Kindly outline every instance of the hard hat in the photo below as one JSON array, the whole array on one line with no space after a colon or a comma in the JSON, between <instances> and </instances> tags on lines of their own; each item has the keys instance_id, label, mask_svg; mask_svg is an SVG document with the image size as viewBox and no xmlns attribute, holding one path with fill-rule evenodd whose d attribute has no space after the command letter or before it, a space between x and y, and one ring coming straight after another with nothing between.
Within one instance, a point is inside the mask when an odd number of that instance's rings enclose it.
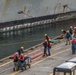
<instances>
[{"instance_id":1,"label":"hard hat","mask_svg":"<svg viewBox=\"0 0 76 75\"><path fill-rule=\"evenodd\" d=\"M72 26L69 27L72 28Z\"/></svg>"},{"instance_id":2,"label":"hard hat","mask_svg":"<svg viewBox=\"0 0 76 75\"><path fill-rule=\"evenodd\" d=\"M14 54L18 54L18 52L17 52Z\"/></svg>"},{"instance_id":3,"label":"hard hat","mask_svg":"<svg viewBox=\"0 0 76 75\"><path fill-rule=\"evenodd\" d=\"M47 36L47 34L44 35Z\"/></svg>"},{"instance_id":4,"label":"hard hat","mask_svg":"<svg viewBox=\"0 0 76 75\"><path fill-rule=\"evenodd\" d=\"M44 41L47 42L47 40Z\"/></svg>"},{"instance_id":5,"label":"hard hat","mask_svg":"<svg viewBox=\"0 0 76 75\"><path fill-rule=\"evenodd\" d=\"M21 53L21 56L23 56L23 53Z\"/></svg>"},{"instance_id":6,"label":"hard hat","mask_svg":"<svg viewBox=\"0 0 76 75\"><path fill-rule=\"evenodd\" d=\"M23 45L22 47L21 45L21 49L24 49Z\"/></svg>"},{"instance_id":7,"label":"hard hat","mask_svg":"<svg viewBox=\"0 0 76 75\"><path fill-rule=\"evenodd\" d=\"M63 31L63 30L64 29L60 30Z\"/></svg>"}]
</instances>

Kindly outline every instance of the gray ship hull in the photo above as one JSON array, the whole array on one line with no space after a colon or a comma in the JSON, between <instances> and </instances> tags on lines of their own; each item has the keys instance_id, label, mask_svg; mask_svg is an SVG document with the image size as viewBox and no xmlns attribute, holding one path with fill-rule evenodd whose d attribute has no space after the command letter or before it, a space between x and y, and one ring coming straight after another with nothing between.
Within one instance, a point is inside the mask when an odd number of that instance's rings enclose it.
<instances>
[{"instance_id":1,"label":"gray ship hull","mask_svg":"<svg viewBox=\"0 0 76 75\"><path fill-rule=\"evenodd\" d=\"M76 7L75 9L76 5L76 0L0 0L0 22L4 22L18 20L25 19L33 17L37 17L42 16L55 14L62 13L70 11L75 11ZM25 13L23 14L18 14L19 11L23 11Z\"/></svg>"}]
</instances>

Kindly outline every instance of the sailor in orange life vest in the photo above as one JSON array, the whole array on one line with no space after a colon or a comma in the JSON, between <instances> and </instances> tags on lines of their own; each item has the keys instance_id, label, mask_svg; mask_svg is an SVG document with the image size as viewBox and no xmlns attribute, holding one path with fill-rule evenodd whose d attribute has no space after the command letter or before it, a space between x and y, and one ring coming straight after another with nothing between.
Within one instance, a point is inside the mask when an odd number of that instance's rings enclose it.
<instances>
[{"instance_id":1,"label":"sailor in orange life vest","mask_svg":"<svg viewBox=\"0 0 76 75\"><path fill-rule=\"evenodd\" d=\"M75 54L76 52L76 38L73 38L72 43L72 54Z\"/></svg>"},{"instance_id":2,"label":"sailor in orange life vest","mask_svg":"<svg viewBox=\"0 0 76 75\"><path fill-rule=\"evenodd\" d=\"M47 47L48 45L48 56L52 55L51 54L51 48L52 46L51 39L49 39L48 43Z\"/></svg>"},{"instance_id":3,"label":"sailor in orange life vest","mask_svg":"<svg viewBox=\"0 0 76 75\"><path fill-rule=\"evenodd\" d=\"M19 57L19 65L21 69L22 71L25 64L25 58L23 54L21 53Z\"/></svg>"},{"instance_id":4,"label":"sailor in orange life vest","mask_svg":"<svg viewBox=\"0 0 76 75\"><path fill-rule=\"evenodd\" d=\"M18 62L18 58L19 56L17 51L16 54L15 52L13 59L14 57L14 66L13 70L16 71L14 70L18 70L18 65L19 67Z\"/></svg>"}]
</instances>

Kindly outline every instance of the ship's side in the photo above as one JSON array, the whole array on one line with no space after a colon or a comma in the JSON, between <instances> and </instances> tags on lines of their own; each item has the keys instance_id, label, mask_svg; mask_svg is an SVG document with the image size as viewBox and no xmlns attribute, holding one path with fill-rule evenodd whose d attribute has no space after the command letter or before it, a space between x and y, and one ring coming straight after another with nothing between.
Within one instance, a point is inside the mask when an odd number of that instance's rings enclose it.
<instances>
[{"instance_id":1,"label":"ship's side","mask_svg":"<svg viewBox=\"0 0 76 75\"><path fill-rule=\"evenodd\" d=\"M76 4L76 0L0 0L0 22L4 22L16 20L27 19L25 18L37 17L41 16L54 14L66 12L71 11L75 11L76 7L75 9L76 5L75 2ZM23 14L18 14L19 11L23 11L25 13Z\"/></svg>"}]
</instances>

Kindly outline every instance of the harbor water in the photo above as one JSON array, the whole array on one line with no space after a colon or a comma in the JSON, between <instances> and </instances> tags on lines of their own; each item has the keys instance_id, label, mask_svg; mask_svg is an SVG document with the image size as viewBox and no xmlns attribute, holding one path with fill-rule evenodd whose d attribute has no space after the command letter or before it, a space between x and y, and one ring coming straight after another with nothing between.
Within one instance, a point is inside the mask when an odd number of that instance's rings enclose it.
<instances>
[{"instance_id":1,"label":"harbor water","mask_svg":"<svg viewBox=\"0 0 76 75\"><path fill-rule=\"evenodd\" d=\"M46 33L47 34L52 38L53 38L60 35L61 33L61 29L67 30L71 27L69 26L74 26L72 27L76 26L75 24L70 24L62 25L58 24L60 25L49 25L48 27L42 28L34 28L33 31L25 32L25 30L20 30L21 33L17 35L12 35L8 37L0 38L0 59L4 58L13 54L19 49L20 49L21 46L25 47L23 48L25 49L29 48L40 43L44 41L44 34Z\"/></svg>"}]
</instances>

